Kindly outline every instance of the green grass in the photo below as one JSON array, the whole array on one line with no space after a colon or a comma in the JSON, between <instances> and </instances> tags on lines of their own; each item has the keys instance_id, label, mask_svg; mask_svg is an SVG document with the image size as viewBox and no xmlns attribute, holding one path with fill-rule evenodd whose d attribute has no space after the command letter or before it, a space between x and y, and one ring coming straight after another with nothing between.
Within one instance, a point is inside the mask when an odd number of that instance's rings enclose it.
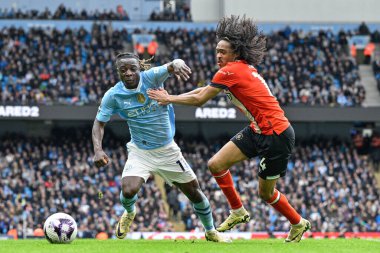
<instances>
[{"instance_id":1,"label":"green grass","mask_svg":"<svg viewBox=\"0 0 380 253\"><path fill-rule=\"evenodd\" d=\"M154 252L177 253L252 253L295 253L299 252L308 253L352 253L380 253L380 240L348 239L306 239L297 244L285 244L281 239L253 240L236 240L231 244L221 244L209 242L202 240L108 240L102 241L90 239L77 239L71 244L63 245L51 244L44 240L4 240L0 241L0 253L67 253L116 253L120 252L127 253L150 253Z\"/></svg>"}]
</instances>

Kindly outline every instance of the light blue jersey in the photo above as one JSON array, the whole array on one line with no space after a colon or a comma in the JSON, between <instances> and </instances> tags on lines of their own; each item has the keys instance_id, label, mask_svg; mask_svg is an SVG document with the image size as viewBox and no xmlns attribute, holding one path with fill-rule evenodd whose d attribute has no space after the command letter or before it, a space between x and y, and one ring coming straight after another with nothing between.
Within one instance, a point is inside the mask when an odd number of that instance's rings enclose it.
<instances>
[{"instance_id":1,"label":"light blue jersey","mask_svg":"<svg viewBox=\"0 0 380 253\"><path fill-rule=\"evenodd\" d=\"M148 89L155 89L163 87L163 82L170 76L166 65L152 68L151 69L140 73L140 81L136 89L127 89L121 81L107 91L103 98L96 117L97 121L108 122L113 114L118 113L120 117L126 120L128 124L131 137L131 142L135 144L139 148L148 150L158 148L164 146L172 141L175 133L174 112L172 105L161 106L155 101L150 99L146 93Z\"/></svg>"}]
</instances>

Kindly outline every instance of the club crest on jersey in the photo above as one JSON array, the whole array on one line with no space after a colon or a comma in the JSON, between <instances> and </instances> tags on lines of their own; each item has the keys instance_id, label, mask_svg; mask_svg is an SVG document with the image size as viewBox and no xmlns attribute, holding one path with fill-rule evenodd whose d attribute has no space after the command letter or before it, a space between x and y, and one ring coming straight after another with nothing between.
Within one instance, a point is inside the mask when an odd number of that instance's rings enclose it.
<instances>
[{"instance_id":1,"label":"club crest on jersey","mask_svg":"<svg viewBox=\"0 0 380 253\"><path fill-rule=\"evenodd\" d=\"M239 140L243 139L243 134L241 133L239 133L236 135L236 139Z\"/></svg>"},{"instance_id":2,"label":"club crest on jersey","mask_svg":"<svg viewBox=\"0 0 380 253\"><path fill-rule=\"evenodd\" d=\"M137 100L138 102L143 104L146 100L145 96L141 93L138 93L137 96Z\"/></svg>"}]
</instances>

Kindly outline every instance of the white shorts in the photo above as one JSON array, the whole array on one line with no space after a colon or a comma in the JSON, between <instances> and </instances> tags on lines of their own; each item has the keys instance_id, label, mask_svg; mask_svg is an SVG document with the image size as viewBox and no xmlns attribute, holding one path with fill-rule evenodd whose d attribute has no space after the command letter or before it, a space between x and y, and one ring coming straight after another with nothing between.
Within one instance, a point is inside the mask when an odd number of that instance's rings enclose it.
<instances>
[{"instance_id":1,"label":"white shorts","mask_svg":"<svg viewBox=\"0 0 380 253\"><path fill-rule=\"evenodd\" d=\"M122 174L122 178L129 176L135 176L143 178L146 182L151 175L154 174L160 175L168 184L172 186L173 182L182 183L187 183L197 178L196 175L184 158L178 145L173 140L172 142L160 148L149 150L145 150L138 148L134 143L127 143L128 157Z\"/></svg>"}]
</instances>

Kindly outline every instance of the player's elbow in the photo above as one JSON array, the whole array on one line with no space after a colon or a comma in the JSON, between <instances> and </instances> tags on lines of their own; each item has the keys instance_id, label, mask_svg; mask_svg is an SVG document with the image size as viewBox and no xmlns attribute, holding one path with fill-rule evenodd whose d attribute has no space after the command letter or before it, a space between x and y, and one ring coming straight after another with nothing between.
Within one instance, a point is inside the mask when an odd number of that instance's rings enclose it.
<instances>
[{"instance_id":1,"label":"player's elbow","mask_svg":"<svg viewBox=\"0 0 380 253\"><path fill-rule=\"evenodd\" d=\"M199 107L203 106L207 101L207 99L205 99L199 96L195 96L194 98L194 102L193 105Z\"/></svg>"},{"instance_id":2,"label":"player's elbow","mask_svg":"<svg viewBox=\"0 0 380 253\"><path fill-rule=\"evenodd\" d=\"M194 103L194 106L200 107L204 105L206 101L198 100L197 99Z\"/></svg>"},{"instance_id":3,"label":"player's elbow","mask_svg":"<svg viewBox=\"0 0 380 253\"><path fill-rule=\"evenodd\" d=\"M96 119L95 118L93 125L92 132L93 136L95 132L96 134L99 131L103 130L106 123L104 122L99 121Z\"/></svg>"}]
</instances>

